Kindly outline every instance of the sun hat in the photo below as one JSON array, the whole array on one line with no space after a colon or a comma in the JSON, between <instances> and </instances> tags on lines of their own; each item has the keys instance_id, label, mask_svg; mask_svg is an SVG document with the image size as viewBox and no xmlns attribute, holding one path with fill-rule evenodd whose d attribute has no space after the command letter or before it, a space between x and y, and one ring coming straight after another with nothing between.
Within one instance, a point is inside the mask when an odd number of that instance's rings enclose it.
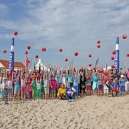
<instances>
[{"instance_id":1,"label":"sun hat","mask_svg":"<svg viewBox=\"0 0 129 129\"><path fill-rule=\"evenodd\" d=\"M121 78L125 77L123 76L125 75L121 75Z\"/></svg>"}]
</instances>

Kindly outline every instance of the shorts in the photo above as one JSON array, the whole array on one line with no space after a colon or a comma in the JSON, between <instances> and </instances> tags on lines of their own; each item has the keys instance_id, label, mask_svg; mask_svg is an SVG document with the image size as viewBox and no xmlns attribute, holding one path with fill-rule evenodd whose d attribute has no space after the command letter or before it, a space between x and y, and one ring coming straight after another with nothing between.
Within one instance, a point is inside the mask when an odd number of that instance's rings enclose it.
<instances>
[{"instance_id":1,"label":"shorts","mask_svg":"<svg viewBox=\"0 0 129 129\"><path fill-rule=\"evenodd\" d=\"M120 89L121 92L125 92L125 87L126 86L122 85L121 84Z\"/></svg>"},{"instance_id":2,"label":"shorts","mask_svg":"<svg viewBox=\"0 0 129 129\"><path fill-rule=\"evenodd\" d=\"M86 88L86 90L91 90L91 86L87 85Z\"/></svg>"},{"instance_id":3,"label":"shorts","mask_svg":"<svg viewBox=\"0 0 129 129\"><path fill-rule=\"evenodd\" d=\"M21 91L26 91L26 87L21 87Z\"/></svg>"},{"instance_id":4,"label":"shorts","mask_svg":"<svg viewBox=\"0 0 129 129\"><path fill-rule=\"evenodd\" d=\"M98 85L98 90L102 90L102 88L103 90L102 85Z\"/></svg>"},{"instance_id":5,"label":"shorts","mask_svg":"<svg viewBox=\"0 0 129 129\"><path fill-rule=\"evenodd\" d=\"M113 88L113 91L116 92L118 91L118 88Z\"/></svg>"},{"instance_id":6,"label":"shorts","mask_svg":"<svg viewBox=\"0 0 129 129\"><path fill-rule=\"evenodd\" d=\"M12 96L12 89L8 89L8 94L11 94Z\"/></svg>"},{"instance_id":7,"label":"shorts","mask_svg":"<svg viewBox=\"0 0 129 129\"><path fill-rule=\"evenodd\" d=\"M14 90L14 95L19 95L20 93L20 91L18 90Z\"/></svg>"},{"instance_id":8,"label":"shorts","mask_svg":"<svg viewBox=\"0 0 129 129\"><path fill-rule=\"evenodd\" d=\"M56 94L56 90L51 90L51 93Z\"/></svg>"},{"instance_id":9,"label":"shorts","mask_svg":"<svg viewBox=\"0 0 129 129\"><path fill-rule=\"evenodd\" d=\"M45 94L49 94L49 87L44 87L44 90Z\"/></svg>"},{"instance_id":10,"label":"shorts","mask_svg":"<svg viewBox=\"0 0 129 129\"><path fill-rule=\"evenodd\" d=\"M108 89L104 89L104 94L108 94L109 89L108 91Z\"/></svg>"},{"instance_id":11,"label":"shorts","mask_svg":"<svg viewBox=\"0 0 129 129\"><path fill-rule=\"evenodd\" d=\"M44 93L44 86L41 86L41 92Z\"/></svg>"}]
</instances>

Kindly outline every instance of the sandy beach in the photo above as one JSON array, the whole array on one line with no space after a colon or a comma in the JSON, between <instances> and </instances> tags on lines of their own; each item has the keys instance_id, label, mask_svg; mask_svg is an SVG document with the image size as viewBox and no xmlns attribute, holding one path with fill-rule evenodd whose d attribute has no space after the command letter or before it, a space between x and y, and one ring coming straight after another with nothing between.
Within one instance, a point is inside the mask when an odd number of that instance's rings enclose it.
<instances>
[{"instance_id":1,"label":"sandy beach","mask_svg":"<svg viewBox=\"0 0 129 129\"><path fill-rule=\"evenodd\" d=\"M9 105L4 105L3 101L0 102L0 128L3 129L129 129L129 96L126 96L114 98L112 97L106 98L94 96L90 96L92 97L87 97L81 98L74 102L63 101L59 100L38 100L40 101L35 100L22 102L9 102Z\"/></svg>"}]
</instances>

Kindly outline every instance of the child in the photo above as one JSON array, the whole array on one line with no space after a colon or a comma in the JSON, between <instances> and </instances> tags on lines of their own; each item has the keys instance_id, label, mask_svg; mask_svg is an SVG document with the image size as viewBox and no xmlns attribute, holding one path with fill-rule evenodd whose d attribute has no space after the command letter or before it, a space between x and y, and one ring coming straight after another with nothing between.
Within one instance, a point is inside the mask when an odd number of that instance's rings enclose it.
<instances>
[{"instance_id":1,"label":"child","mask_svg":"<svg viewBox=\"0 0 129 129\"><path fill-rule=\"evenodd\" d=\"M91 75L90 77L87 73L86 78L87 78L86 81L86 87L87 95L91 95Z\"/></svg>"},{"instance_id":2,"label":"child","mask_svg":"<svg viewBox=\"0 0 129 129\"><path fill-rule=\"evenodd\" d=\"M92 90L93 88L93 94L94 96L98 88L98 77L96 72L95 71L92 77L93 83Z\"/></svg>"},{"instance_id":3,"label":"child","mask_svg":"<svg viewBox=\"0 0 129 129\"><path fill-rule=\"evenodd\" d=\"M66 76L68 81L70 84L70 86L73 86L73 75L70 70L69 72L68 70L67 76Z\"/></svg>"},{"instance_id":4,"label":"child","mask_svg":"<svg viewBox=\"0 0 129 129\"><path fill-rule=\"evenodd\" d=\"M24 73L22 76L21 83L21 90L22 100L26 100L26 81Z\"/></svg>"},{"instance_id":5,"label":"child","mask_svg":"<svg viewBox=\"0 0 129 129\"><path fill-rule=\"evenodd\" d=\"M44 85L45 97L46 100L50 99L49 98L49 82L48 75L45 76Z\"/></svg>"},{"instance_id":6,"label":"child","mask_svg":"<svg viewBox=\"0 0 129 129\"><path fill-rule=\"evenodd\" d=\"M33 100L32 99L32 84L33 83L29 84L28 88L29 92L29 99Z\"/></svg>"},{"instance_id":7,"label":"child","mask_svg":"<svg viewBox=\"0 0 129 129\"><path fill-rule=\"evenodd\" d=\"M57 95L60 100L65 100L66 91L66 87L65 89L64 84L61 83L60 85L60 89L59 87Z\"/></svg>"},{"instance_id":8,"label":"child","mask_svg":"<svg viewBox=\"0 0 129 129\"><path fill-rule=\"evenodd\" d=\"M119 87L118 80L116 77L113 81L112 86L112 96L115 97L116 96L117 98L118 92ZM115 96L115 94L116 94L116 95Z\"/></svg>"},{"instance_id":9,"label":"child","mask_svg":"<svg viewBox=\"0 0 129 129\"><path fill-rule=\"evenodd\" d=\"M12 81L11 77L8 77L8 97L10 101L12 98Z\"/></svg>"},{"instance_id":10,"label":"child","mask_svg":"<svg viewBox=\"0 0 129 129\"><path fill-rule=\"evenodd\" d=\"M66 75L63 73L61 80L61 81L64 85L66 88Z\"/></svg>"},{"instance_id":11,"label":"child","mask_svg":"<svg viewBox=\"0 0 129 129\"><path fill-rule=\"evenodd\" d=\"M103 86L102 88L103 82L103 78L101 74L99 74L98 79L98 96L102 95L100 96L102 96Z\"/></svg>"},{"instance_id":12,"label":"child","mask_svg":"<svg viewBox=\"0 0 129 129\"><path fill-rule=\"evenodd\" d=\"M81 97L85 95L84 94L86 89L85 90L86 77L85 77L83 72L82 71L80 78L80 95Z\"/></svg>"},{"instance_id":13,"label":"child","mask_svg":"<svg viewBox=\"0 0 129 129\"><path fill-rule=\"evenodd\" d=\"M44 100L45 96L44 85L44 81L43 76L42 74L40 80L41 78L41 96Z\"/></svg>"},{"instance_id":14,"label":"child","mask_svg":"<svg viewBox=\"0 0 129 129\"><path fill-rule=\"evenodd\" d=\"M18 95L18 101L19 99L20 90L19 79L17 77L14 83L14 93L13 102Z\"/></svg>"},{"instance_id":15,"label":"child","mask_svg":"<svg viewBox=\"0 0 129 129\"><path fill-rule=\"evenodd\" d=\"M121 95L125 95L125 84L126 80L124 75L121 75L121 77L119 81L120 87Z\"/></svg>"},{"instance_id":16,"label":"child","mask_svg":"<svg viewBox=\"0 0 129 129\"><path fill-rule=\"evenodd\" d=\"M105 77L103 81L104 83L104 88L103 89L105 98L106 97L108 97L109 87L109 83L106 77Z\"/></svg>"},{"instance_id":17,"label":"child","mask_svg":"<svg viewBox=\"0 0 129 129\"><path fill-rule=\"evenodd\" d=\"M58 84L57 81L56 81L54 76L52 76L52 80L50 82L50 88L52 96L52 100L54 98L56 98L56 89Z\"/></svg>"},{"instance_id":18,"label":"child","mask_svg":"<svg viewBox=\"0 0 129 129\"><path fill-rule=\"evenodd\" d=\"M8 85L7 78L5 76L3 79L3 85L2 89L4 90L4 98L5 104L8 104Z\"/></svg>"},{"instance_id":19,"label":"child","mask_svg":"<svg viewBox=\"0 0 129 129\"><path fill-rule=\"evenodd\" d=\"M67 83L66 92L66 98L69 102L74 101L75 97L76 90L72 87L71 87L69 82Z\"/></svg>"},{"instance_id":20,"label":"child","mask_svg":"<svg viewBox=\"0 0 129 129\"><path fill-rule=\"evenodd\" d=\"M78 84L79 80L77 76L77 74L75 74L73 84L73 86L76 90L76 94L74 95L78 97L79 94L77 93L79 93L78 90L79 85Z\"/></svg>"},{"instance_id":21,"label":"child","mask_svg":"<svg viewBox=\"0 0 129 129\"><path fill-rule=\"evenodd\" d=\"M34 76L31 84L32 86L32 93L33 99L36 99L36 86L37 88L36 84L36 80Z\"/></svg>"},{"instance_id":22,"label":"child","mask_svg":"<svg viewBox=\"0 0 129 129\"><path fill-rule=\"evenodd\" d=\"M36 91L36 97L38 101L41 97L41 83L39 77L37 80L36 86L37 84Z\"/></svg>"},{"instance_id":23,"label":"child","mask_svg":"<svg viewBox=\"0 0 129 129\"><path fill-rule=\"evenodd\" d=\"M58 92L60 81L60 75L56 74L55 77L55 79L58 84L56 88L56 94Z\"/></svg>"}]
</instances>

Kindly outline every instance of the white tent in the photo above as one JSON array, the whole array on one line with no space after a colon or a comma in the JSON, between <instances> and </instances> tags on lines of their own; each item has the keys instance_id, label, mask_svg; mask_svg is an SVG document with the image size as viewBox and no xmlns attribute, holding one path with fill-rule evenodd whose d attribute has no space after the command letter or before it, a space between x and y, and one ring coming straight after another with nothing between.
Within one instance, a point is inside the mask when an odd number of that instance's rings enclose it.
<instances>
[{"instance_id":1,"label":"white tent","mask_svg":"<svg viewBox=\"0 0 129 129\"><path fill-rule=\"evenodd\" d=\"M107 69L108 70L112 69L111 66L108 66ZM106 68L103 68L104 71L106 71Z\"/></svg>"},{"instance_id":2,"label":"white tent","mask_svg":"<svg viewBox=\"0 0 129 129\"><path fill-rule=\"evenodd\" d=\"M41 68L42 70L44 66L44 70L47 70L47 68L42 62L40 58L38 62L35 66L36 67L34 68L39 69L39 63L41 67Z\"/></svg>"}]
</instances>

